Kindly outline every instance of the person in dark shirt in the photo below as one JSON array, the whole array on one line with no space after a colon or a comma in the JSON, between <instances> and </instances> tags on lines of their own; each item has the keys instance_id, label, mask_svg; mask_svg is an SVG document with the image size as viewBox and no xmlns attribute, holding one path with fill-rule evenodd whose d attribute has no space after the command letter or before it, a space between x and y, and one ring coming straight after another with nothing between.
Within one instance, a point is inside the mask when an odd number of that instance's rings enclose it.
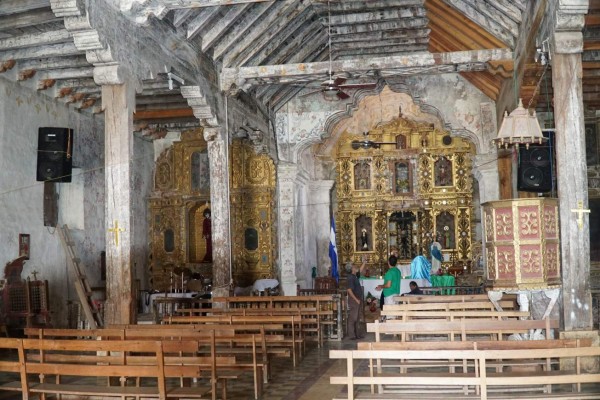
<instances>
[{"instance_id":1,"label":"person in dark shirt","mask_svg":"<svg viewBox=\"0 0 600 400\"><path fill-rule=\"evenodd\" d=\"M401 295L422 295L423 293L423 292L415 281L411 281L409 284L411 291Z\"/></svg>"},{"instance_id":2,"label":"person in dark shirt","mask_svg":"<svg viewBox=\"0 0 600 400\"><path fill-rule=\"evenodd\" d=\"M362 297L362 288L359 281L360 274L366 265L366 261L364 259L360 269L350 262L346 266L347 279L348 305L347 336L352 340L360 339L364 337L359 335L358 325L359 313Z\"/></svg>"}]
</instances>

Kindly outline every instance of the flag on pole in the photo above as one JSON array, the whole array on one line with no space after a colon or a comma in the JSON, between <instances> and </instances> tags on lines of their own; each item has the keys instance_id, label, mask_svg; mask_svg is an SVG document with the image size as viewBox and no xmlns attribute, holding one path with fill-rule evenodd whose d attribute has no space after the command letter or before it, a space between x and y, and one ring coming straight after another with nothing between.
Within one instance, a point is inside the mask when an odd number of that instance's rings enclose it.
<instances>
[{"instance_id":1,"label":"flag on pole","mask_svg":"<svg viewBox=\"0 0 600 400\"><path fill-rule=\"evenodd\" d=\"M331 220L330 238L329 249L329 255L331 262L331 274L334 279L339 283L338 260L338 256L336 244L335 221L332 215Z\"/></svg>"}]
</instances>

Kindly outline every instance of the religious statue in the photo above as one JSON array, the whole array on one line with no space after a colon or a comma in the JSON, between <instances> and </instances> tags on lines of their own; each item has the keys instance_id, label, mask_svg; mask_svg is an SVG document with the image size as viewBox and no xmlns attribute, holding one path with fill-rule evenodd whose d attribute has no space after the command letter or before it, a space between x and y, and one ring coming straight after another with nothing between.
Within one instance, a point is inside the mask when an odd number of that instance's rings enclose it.
<instances>
[{"instance_id":1,"label":"religious statue","mask_svg":"<svg viewBox=\"0 0 600 400\"><path fill-rule=\"evenodd\" d=\"M202 262L212 262L212 233L211 212L209 208L206 208L203 213L204 218L203 222L202 231L202 236L206 241L206 252Z\"/></svg>"},{"instance_id":2,"label":"religious statue","mask_svg":"<svg viewBox=\"0 0 600 400\"><path fill-rule=\"evenodd\" d=\"M368 238L367 231L364 227L361 231L361 248L360 246L361 251L367 251L369 250L368 243Z\"/></svg>"},{"instance_id":3,"label":"religious statue","mask_svg":"<svg viewBox=\"0 0 600 400\"><path fill-rule=\"evenodd\" d=\"M438 274L441 268L442 258L442 246L436 239L431 245L431 262L432 266L431 270L431 274Z\"/></svg>"}]
</instances>

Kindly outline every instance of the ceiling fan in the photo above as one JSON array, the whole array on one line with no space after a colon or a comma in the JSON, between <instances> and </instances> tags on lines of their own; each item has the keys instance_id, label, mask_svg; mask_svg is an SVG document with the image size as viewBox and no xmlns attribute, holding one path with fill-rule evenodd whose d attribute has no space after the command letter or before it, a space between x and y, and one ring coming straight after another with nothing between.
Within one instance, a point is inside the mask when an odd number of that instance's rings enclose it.
<instances>
[{"instance_id":1,"label":"ceiling fan","mask_svg":"<svg viewBox=\"0 0 600 400\"><path fill-rule=\"evenodd\" d=\"M339 77L334 77L332 69L332 57L331 34L331 19L330 0L327 1L328 9L328 37L329 59L328 80L321 83L317 90L312 91L301 95L298 97L303 97L311 95L315 93L321 92L326 101L344 100L350 97L343 89L372 89L376 87L376 83L344 84L347 78Z\"/></svg>"},{"instance_id":2,"label":"ceiling fan","mask_svg":"<svg viewBox=\"0 0 600 400\"><path fill-rule=\"evenodd\" d=\"M353 150L364 149L378 149L383 145L397 145L397 143L395 142L378 142L370 140L367 139L369 132L365 132L362 134L366 137L365 138L364 140L354 140L351 142L351 146Z\"/></svg>"}]
</instances>

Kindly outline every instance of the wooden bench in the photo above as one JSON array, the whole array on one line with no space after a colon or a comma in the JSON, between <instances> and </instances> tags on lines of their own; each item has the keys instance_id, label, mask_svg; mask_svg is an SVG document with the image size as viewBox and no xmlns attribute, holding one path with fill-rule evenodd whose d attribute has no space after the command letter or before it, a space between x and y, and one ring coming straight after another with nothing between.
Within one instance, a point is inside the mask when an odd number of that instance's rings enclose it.
<instances>
[{"instance_id":1,"label":"wooden bench","mask_svg":"<svg viewBox=\"0 0 600 400\"><path fill-rule=\"evenodd\" d=\"M0 348L11 346L17 350L20 367L20 379L2 385L2 390L15 390L20 392L23 399L50 394L56 395L93 396L112 398L138 397L163 399L172 398L186 399L195 398L205 398L210 391L213 399L217 399L217 374L215 357L196 357L193 351L198 346L197 342L169 342L145 340L82 340L12 339L0 338ZM182 385L182 378L206 378L210 384L209 388ZM14 364L3 359L0 363L0 372L14 372ZM120 385L110 385L111 378L119 379ZM223 384L223 397L227 396ZM144 386L139 384L143 378Z\"/></svg>"},{"instance_id":2,"label":"wooden bench","mask_svg":"<svg viewBox=\"0 0 600 400\"><path fill-rule=\"evenodd\" d=\"M31 337L58 340L73 338L84 338L106 340L116 339L127 340L160 340L172 347L171 341L179 344L182 340L186 341L193 340L197 344L194 353L198 356L207 354L212 357L216 357L216 367L218 372L227 371L251 371L254 379L255 398L259 398L262 392L262 383L266 381L269 371L269 366L266 343L267 339L263 327L252 327L252 334L241 334L236 331L236 327L230 325L205 327L205 326L195 329L191 326L185 328L161 325L155 325L153 329L146 325L130 325L125 328L114 328L90 330L26 328L25 333ZM242 361L236 358L240 355L245 355L251 358L247 361ZM248 331L247 326L243 326L243 331ZM268 340L278 340L270 336ZM261 357L261 361L257 360Z\"/></svg>"},{"instance_id":3,"label":"wooden bench","mask_svg":"<svg viewBox=\"0 0 600 400\"><path fill-rule=\"evenodd\" d=\"M429 302L417 303L405 303L384 305L383 311L430 311L439 310L443 311L462 310L464 311L469 310L481 310L498 311L491 301L487 300L487 301L453 302L446 303L442 302L435 302L427 303ZM499 304L504 311L514 310L514 302L507 300L499 301Z\"/></svg>"},{"instance_id":4,"label":"wooden bench","mask_svg":"<svg viewBox=\"0 0 600 400\"><path fill-rule=\"evenodd\" d=\"M463 319L454 321L438 320L415 320L403 322L399 321L393 321L382 323L377 322L367 324L367 332L373 332L377 342L381 341L381 334L399 335L401 341L407 341L411 338L426 336L430 338L446 335L451 342L457 337L464 341L473 336L480 338L485 335L497 340L503 340L505 335L526 334L536 337L540 335L542 330L546 331L546 339L552 339L551 329L559 329L559 320L512 320L478 319Z\"/></svg>"},{"instance_id":5,"label":"wooden bench","mask_svg":"<svg viewBox=\"0 0 600 400\"><path fill-rule=\"evenodd\" d=\"M297 366L297 354L300 358L305 350L302 329L301 317L295 316L259 316L225 315L220 316L170 316L162 321L167 324L187 324L200 325L211 322L216 318L221 323L227 321L231 324L236 324L245 325L249 324L254 325L265 325L265 332L274 333L282 333L286 335L284 339L274 342L267 342L268 346L289 346L291 351L293 365ZM273 325L278 326L283 326L283 329L272 328Z\"/></svg>"},{"instance_id":6,"label":"wooden bench","mask_svg":"<svg viewBox=\"0 0 600 400\"><path fill-rule=\"evenodd\" d=\"M330 377L330 384L346 385L348 389L347 400L360 399L510 399L600 399L600 375L598 371L588 372L582 366L582 358L600 356L600 347L587 347L549 348L487 349L468 350L462 349L382 350L330 350L330 358L346 360L346 375ZM400 368L388 369L381 374L374 366L374 360L384 360L392 363L426 361L430 363L462 361L467 366L457 372L450 372L428 367L403 372ZM538 359L540 368L533 368L524 372L517 372L508 368L497 370L496 360L515 361ZM365 359L370 367L357 369L353 366ZM362 385L371 389L355 392L355 385ZM547 367L545 361L549 358L556 361ZM558 370L558 365L564 367ZM572 359L571 366L567 366Z\"/></svg>"},{"instance_id":7,"label":"wooden bench","mask_svg":"<svg viewBox=\"0 0 600 400\"><path fill-rule=\"evenodd\" d=\"M479 310L452 310L448 311L434 310L433 311L427 310L387 310L384 305L384 309L380 314L388 319L394 319L398 321L405 321L421 319L443 319L451 321L464 318L469 319L475 318L494 319L525 319L530 317L530 313L525 311L501 311Z\"/></svg>"},{"instance_id":8,"label":"wooden bench","mask_svg":"<svg viewBox=\"0 0 600 400\"><path fill-rule=\"evenodd\" d=\"M212 310L212 315L231 315L254 316L288 316L293 315L301 318L302 331L305 339L314 338L317 342L319 347L322 347L325 334L324 327L333 323L333 310L319 310L315 308L305 307L291 307L287 308L243 308L221 309L217 308ZM193 312L185 315L196 315Z\"/></svg>"},{"instance_id":9,"label":"wooden bench","mask_svg":"<svg viewBox=\"0 0 600 400\"><path fill-rule=\"evenodd\" d=\"M229 309L236 308L310 308L320 311L332 311L331 314L322 314L320 323L325 329L325 338L331 340L341 340L343 336L344 318L344 308L343 295L337 294L329 294L327 295L299 296L282 296L260 297L250 296L228 297L218 297L213 299L213 308L217 304L221 304L223 308Z\"/></svg>"},{"instance_id":10,"label":"wooden bench","mask_svg":"<svg viewBox=\"0 0 600 400\"><path fill-rule=\"evenodd\" d=\"M471 302L489 302L490 300L487 294L468 294L464 295L415 295L395 296L394 299L396 303L436 303ZM505 295L503 300L508 301L516 302L516 295Z\"/></svg>"},{"instance_id":11,"label":"wooden bench","mask_svg":"<svg viewBox=\"0 0 600 400\"><path fill-rule=\"evenodd\" d=\"M536 349L588 347L592 345L592 339L552 339L547 340L505 341L461 341L395 342L357 342L357 350L508 350L521 350ZM381 360L377 360L378 372L382 372L384 368L400 368L405 371L412 367L447 367L451 373L458 367L466 367L465 361L456 360L438 361L433 364L427 360L420 360L410 363L404 361L390 365L382 365ZM496 360L492 362L488 362L488 366L494 366L500 371L505 368L539 367L541 363L549 368L556 361L549 359L524 359L522 360Z\"/></svg>"}]
</instances>

